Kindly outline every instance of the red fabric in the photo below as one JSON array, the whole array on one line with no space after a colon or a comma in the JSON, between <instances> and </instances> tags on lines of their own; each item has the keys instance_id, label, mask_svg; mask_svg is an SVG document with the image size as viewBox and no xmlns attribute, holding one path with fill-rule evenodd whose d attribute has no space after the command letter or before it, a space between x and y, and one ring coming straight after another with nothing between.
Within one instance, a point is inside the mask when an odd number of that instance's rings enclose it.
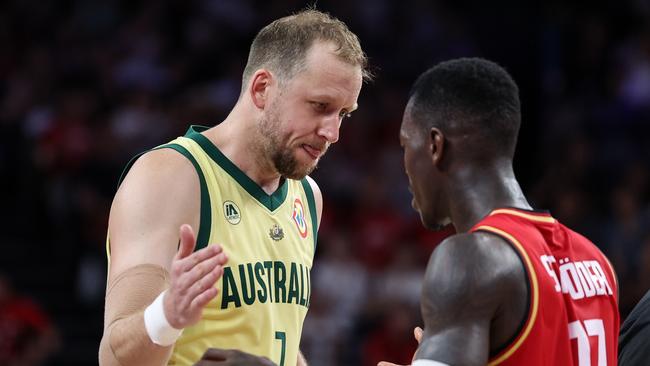
<instances>
[{"instance_id":1,"label":"red fabric","mask_svg":"<svg viewBox=\"0 0 650 366\"><path fill-rule=\"evenodd\" d=\"M499 365L525 365L529 366L544 365L600 365L599 359L606 361L606 365L617 366L617 345L620 322L618 310L618 291L613 270L603 254L590 241L559 223L547 214L509 209L495 211L476 225L471 231L488 230L490 226L507 234L501 236L512 243L522 258L529 257L532 270L527 265L527 272L531 286L531 308L527 322L518 337L505 349L489 361L493 362L500 359ZM537 279L539 298L536 317L532 319L533 299L533 276ZM523 252L510 240L507 233L522 245ZM530 324L530 332L526 337L524 332ZM584 363L578 362L580 352ZM574 335L570 337L570 328Z\"/></svg>"}]
</instances>

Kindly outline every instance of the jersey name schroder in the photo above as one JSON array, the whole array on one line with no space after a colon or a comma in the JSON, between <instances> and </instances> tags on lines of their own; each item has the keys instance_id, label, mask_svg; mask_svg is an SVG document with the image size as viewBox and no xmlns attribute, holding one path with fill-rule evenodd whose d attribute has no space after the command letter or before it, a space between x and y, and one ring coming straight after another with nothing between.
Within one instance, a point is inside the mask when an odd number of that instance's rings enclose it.
<instances>
[{"instance_id":1,"label":"jersey name schroder","mask_svg":"<svg viewBox=\"0 0 650 366\"><path fill-rule=\"evenodd\" d=\"M595 260L572 261L567 257L560 259L559 263L554 256L548 255L542 255L540 259L544 266L548 275L552 278L555 283L555 291L570 295L572 299L577 300L598 296L608 296L613 295L612 288L599 262ZM557 271L553 268L557 266Z\"/></svg>"}]
</instances>

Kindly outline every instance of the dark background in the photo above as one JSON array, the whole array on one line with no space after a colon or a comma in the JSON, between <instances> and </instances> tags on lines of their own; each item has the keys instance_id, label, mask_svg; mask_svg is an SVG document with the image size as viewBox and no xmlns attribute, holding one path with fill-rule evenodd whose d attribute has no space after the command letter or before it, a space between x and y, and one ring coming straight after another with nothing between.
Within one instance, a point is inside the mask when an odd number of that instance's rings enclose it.
<instances>
[{"instance_id":1,"label":"dark background","mask_svg":"<svg viewBox=\"0 0 650 366\"><path fill-rule=\"evenodd\" d=\"M342 19L360 38L378 78L362 90L358 111L342 125L341 141L332 148L314 176L323 190L325 208L313 278L312 305L305 324L302 349L312 365L372 365L381 359L408 362L415 347L410 330L420 323L418 305L420 280L431 249L446 233L424 232L411 208L397 135L408 91L416 76L438 61L465 56L482 56L502 64L520 85L524 119L514 168L531 202L592 239L612 260L620 278L621 314L625 316L650 285L650 237L648 229L650 140L650 1L620 0L615 2L423 1L357 0L318 2L317 7ZM108 212L119 174L131 156L183 134L189 124L214 125L224 118L236 100L250 42L262 25L306 6L303 1L206 0L172 1L80 0L4 0L0 5L0 269L19 293L35 300L59 332L61 348L49 358L48 365L95 365L102 328L106 269L105 242Z\"/></svg>"}]
</instances>

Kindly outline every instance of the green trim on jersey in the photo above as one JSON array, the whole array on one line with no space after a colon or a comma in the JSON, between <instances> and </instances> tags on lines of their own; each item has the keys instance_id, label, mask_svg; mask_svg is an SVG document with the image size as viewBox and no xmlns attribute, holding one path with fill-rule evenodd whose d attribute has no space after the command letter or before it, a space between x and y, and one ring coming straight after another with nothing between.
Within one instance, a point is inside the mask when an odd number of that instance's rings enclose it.
<instances>
[{"instance_id":1,"label":"green trim on jersey","mask_svg":"<svg viewBox=\"0 0 650 366\"><path fill-rule=\"evenodd\" d=\"M127 174L130 169L137 159L143 155L150 150L148 150L137 154L137 155L131 158L124 168L118 180L117 186L116 189L120 187L120 186Z\"/></svg>"},{"instance_id":2,"label":"green trim on jersey","mask_svg":"<svg viewBox=\"0 0 650 366\"><path fill-rule=\"evenodd\" d=\"M211 208L210 197L206 181L203 173L198 163L192 154L181 145L170 143L155 148L154 150L165 148L170 148L180 153L188 159L192 164L197 172L200 183L200 220L199 229L196 241L195 252L207 246L210 235L212 218L211 217Z\"/></svg>"},{"instance_id":3,"label":"green trim on jersey","mask_svg":"<svg viewBox=\"0 0 650 366\"><path fill-rule=\"evenodd\" d=\"M285 200L287 196L288 188L287 180L283 179L278 188L273 194L269 195L260 188L259 185L252 180L231 161L206 137L199 132L205 131L208 127L191 125L186 133L185 137L192 139L207 153L209 157L223 169L249 193L253 197L261 204L273 213Z\"/></svg>"},{"instance_id":4,"label":"green trim on jersey","mask_svg":"<svg viewBox=\"0 0 650 366\"><path fill-rule=\"evenodd\" d=\"M210 198L206 181L203 173L198 163L191 153L182 146L174 143L170 143L156 147L150 150L145 151L134 156L127 164L122 172L118 181L118 188L137 159L147 152L164 148L170 148L178 152L188 159L192 164L197 172L200 183L200 198L201 202L200 213L200 223L195 251L199 250L207 246L210 235L211 227L211 209Z\"/></svg>"},{"instance_id":5,"label":"green trim on jersey","mask_svg":"<svg viewBox=\"0 0 650 366\"><path fill-rule=\"evenodd\" d=\"M315 200L313 191L309 182L307 178L303 178L301 182L306 195L308 202L309 209L311 214L313 231L314 246L314 250L316 250L318 233L318 220Z\"/></svg>"}]
</instances>

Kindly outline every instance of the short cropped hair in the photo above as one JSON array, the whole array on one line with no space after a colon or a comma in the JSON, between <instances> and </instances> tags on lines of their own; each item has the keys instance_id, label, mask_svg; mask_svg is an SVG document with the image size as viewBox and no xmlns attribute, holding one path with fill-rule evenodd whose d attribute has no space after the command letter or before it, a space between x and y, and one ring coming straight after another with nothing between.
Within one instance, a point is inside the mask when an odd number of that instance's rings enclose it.
<instances>
[{"instance_id":1,"label":"short cropped hair","mask_svg":"<svg viewBox=\"0 0 650 366\"><path fill-rule=\"evenodd\" d=\"M484 148L491 147L496 154L513 157L521 121L520 103L518 87L506 70L494 62L479 58L461 58L440 63L420 75L411 90L409 98L411 105L411 116L424 128L439 127L443 133L471 134L481 139Z\"/></svg>"},{"instance_id":2,"label":"short cropped hair","mask_svg":"<svg viewBox=\"0 0 650 366\"><path fill-rule=\"evenodd\" d=\"M308 50L317 41L333 42L337 47L336 54L344 61L352 65L358 65L362 70L364 80L369 80L373 77L367 69L367 58L361 47L358 37L341 21L325 13L312 9L307 9L295 14L278 19L266 26L257 34L252 43L243 76L243 90L255 71L261 68L268 68L282 79L288 80L304 69Z\"/></svg>"}]
</instances>

